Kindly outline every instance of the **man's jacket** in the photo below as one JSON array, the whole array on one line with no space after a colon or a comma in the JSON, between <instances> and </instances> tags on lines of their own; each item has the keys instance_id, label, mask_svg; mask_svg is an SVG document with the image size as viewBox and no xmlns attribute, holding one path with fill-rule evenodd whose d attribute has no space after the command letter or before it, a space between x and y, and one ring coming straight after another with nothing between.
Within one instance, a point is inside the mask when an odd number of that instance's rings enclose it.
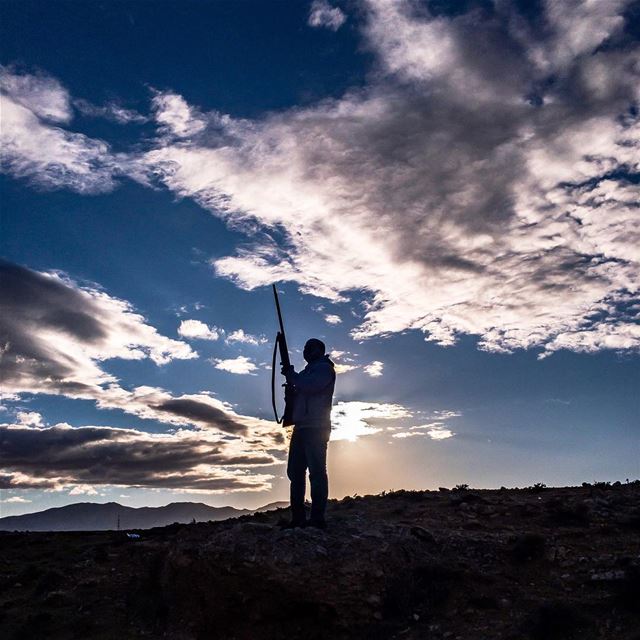
<instances>
[{"instance_id":1,"label":"man's jacket","mask_svg":"<svg viewBox=\"0 0 640 640\"><path fill-rule=\"evenodd\" d=\"M326 355L321 358L309 363L300 373L292 372L287 376L287 382L294 384L295 390L293 404L293 422L296 428L315 428L331 430L330 416L336 375L333 362Z\"/></svg>"}]
</instances>

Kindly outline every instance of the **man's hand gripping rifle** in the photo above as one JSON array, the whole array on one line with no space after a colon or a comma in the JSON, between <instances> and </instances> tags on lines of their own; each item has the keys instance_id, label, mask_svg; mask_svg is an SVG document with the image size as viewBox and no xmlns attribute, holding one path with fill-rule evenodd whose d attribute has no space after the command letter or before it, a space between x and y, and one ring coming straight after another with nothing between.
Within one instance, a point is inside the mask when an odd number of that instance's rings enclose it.
<instances>
[{"instance_id":1,"label":"man's hand gripping rifle","mask_svg":"<svg viewBox=\"0 0 640 640\"><path fill-rule=\"evenodd\" d=\"M280 306L276 287L274 283L273 289L280 330L278 331L274 347L272 363L272 404L276 421L285 427L293 424L292 418L294 387L289 383L283 384L285 401L285 408L282 417L278 417L276 402L275 391L276 359L278 349L280 353L281 369L284 376L292 367L290 361Z\"/></svg>"}]
</instances>

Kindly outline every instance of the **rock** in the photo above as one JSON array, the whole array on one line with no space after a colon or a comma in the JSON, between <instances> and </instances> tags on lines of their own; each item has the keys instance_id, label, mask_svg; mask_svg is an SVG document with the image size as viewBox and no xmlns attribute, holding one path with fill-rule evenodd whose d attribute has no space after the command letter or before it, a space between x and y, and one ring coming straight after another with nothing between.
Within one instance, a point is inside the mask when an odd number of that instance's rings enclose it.
<instances>
[{"instance_id":1,"label":"rock","mask_svg":"<svg viewBox=\"0 0 640 640\"><path fill-rule=\"evenodd\" d=\"M414 526L410 528L410 533L422 541L433 545L437 544L435 537L426 529L420 526Z\"/></svg>"},{"instance_id":2,"label":"rock","mask_svg":"<svg viewBox=\"0 0 640 640\"><path fill-rule=\"evenodd\" d=\"M260 534L271 533L275 531L274 527L270 524L259 522L245 522L237 526L240 530L249 533L255 533Z\"/></svg>"},{"instance_id":3,"label":"rock","mask_svg":"<svg viewBox=\"0 0 640 640\"><path fill-rule=\"evenodd\" d=\"M593 573L590 578L591 581L596 582L602 582L611 581L624 580L626 576L625 570L612 570L600 573Z\"/></svg>"}]
</instances>

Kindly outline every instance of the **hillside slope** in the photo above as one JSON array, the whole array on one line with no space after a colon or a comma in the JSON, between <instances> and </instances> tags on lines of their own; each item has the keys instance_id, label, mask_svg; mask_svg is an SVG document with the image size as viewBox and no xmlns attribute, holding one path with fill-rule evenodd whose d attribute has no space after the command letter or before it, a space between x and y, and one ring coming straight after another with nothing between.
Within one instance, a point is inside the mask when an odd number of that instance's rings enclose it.
<instances>
[{"instance_id":1,"label":"hillside slope","mask_svg":"<svg viewBox=\"0 0 640 640\"><path fill-rule=\"evenodd\" d=\"M4 638L142 638L267 640L272 638L303 639L375 638L466 640L549 640L566 638L628 640L640 639L640 482L625 485L572 488L488 491L395 492L384 495L349 498L329 504L330 528L325 532L312 529L281 530L275 525L284 512L261 513L223 522L171 526L142 532L140 539L130 539L123 533L0 533L0 635Z\"/></svg>"},{"instance_id":2,"label":"hillside slope","mask_svg":"<svg viewBox=\"0 0 640 640\"><path fill-rule=\"evenodd\" d=\"M0 531L83 531L116 530L145 529L172 524L176 522L181 523L216 521L253 513L253 510L239 509L232 507L213 507L203 503L185 502L178 502L159 507L141 507L137 508L127 507L114 502L107 503L77 503L34 513L0 518ZM259 513L284 506L286 503L274 502L257 509Z\"/></svg>"}]
</instances>

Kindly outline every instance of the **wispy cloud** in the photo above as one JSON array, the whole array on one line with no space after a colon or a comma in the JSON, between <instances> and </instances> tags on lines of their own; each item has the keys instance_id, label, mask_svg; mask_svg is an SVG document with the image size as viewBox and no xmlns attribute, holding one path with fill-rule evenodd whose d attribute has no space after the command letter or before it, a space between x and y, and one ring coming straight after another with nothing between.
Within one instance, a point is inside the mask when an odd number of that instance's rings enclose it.
<instances>
[{"instance_id":1,"label":"wispy cloud","mask_svg":"<svg viewBox=\"0 0 640 640\"><path fill-rule=\"evenodd\" d=\"M149 118L132 109L128 109L115 102L109 102L103 105L96 105L84 99L75 99L72 104L79 112L86 116L98 118L102 118L116 122L119 124L125 124L134 123L141 124L147 122Z\"/></svg>"},{"instance_id":2,"label":"wispy cloud","mask_svg":"<svg viewBox=\"0 0 640 640\"><path fill-rule=\"evenodd\" d=\"M340 8L332 6L327 0L314 0L311 4L308 24L313 27L324 27L336 31L343 25L346 20L346 16Z\"/></svg>"},{"instance_id":3,"label":"wispy cloud","mask_svg":"<svg viewBox=\"0 0 640 640\"><path fill-rule=\"evenodd\" d=\"M205 129L206 125L206 121L193 107L189 106L182 96L173 93L165 92L156 92L153 98L152 103L155 113L155 120L160 126L160 131L166 135L181 138L192 136L199 133Z\"/></svg>"},{"instance_id":4,"label":"wispy cloud","mask_svg":"<svg viewBox=\"0 0 640 640\"><path fill-rule=\"evenodd\" d=\"M298 282L302 291L335 300L362 289L371 295L364 321L353 333L358 339L415 328L442 345L454 344L459 334L477 335L481 349L508 352L518 348L638 349L637 318L625 313L609 316L637 297L639 232L635 224L634 187L624 177L638 169L640 126L632 106L638 99L637 46L614 46L623 22L622 2L562 10L546 4L546 30L535 29L513 4L500 4L491 20L476 12L450 18L414 12L409 2L365 1L364 40L377 59L378 75L369 87L314 106L270 115L259 121L226 120L221 137L194 139L191 144L154 149L145 158L169 188L195 200L238 225L250 220L268 230L277 226L287 231L286 253L272 243L261 243L215 262L218 273L247 288L268 284L274 278ZM551 69L556 82L545 82ZM611 46L598 47L608 37Z\"/></svg>"},{"instance_id":5,"label":"wispy cloud","mask_svg":"<svg viewBox=\"0 0 640 640\"><path fill-rule=\"evenodd\" d=\"M59 81L45 74L22 74L14 72L11 68L2 66L0 70L0 89L3 95L10 97L12 101L27 109L36 116L45 121L60 123L66 123L71 120L73 113L69 94Z\"/></svg>"},{"instance_id":6,"label":"wispy cloud","mask_svg":"<svg viewBox=\"0 0 640 640\"><path fill-rule=\"evenodd\" d=\"M402 431L392 434L391 438L401 439L405 439L410 437L414 437L424 435L420 433L415 431Z\"/></svg>"},{"instance_id":7,"label":"wispy cloud","mask_svg":"<svg viewBox=\"0 0 640 640\"><path fill-rule=\"evenodd\" d=\"M342 320L340 316L333 314L327 314L323 317L328 324L335 325L342 323Z\"/></svg>"},{"instance_id":8,"label":"wispy cloud","mask_svg":"<svg viewBox=\"0 0 640 640\"><path fill-rule=\"evenodd\" d=\"M437 410L432 412L432 417L439 420L447 420L453 418L461 417L463 412L452 410L447 410Z\"/></svg>"},{"instance_id":9,"label":"wispy cloud","mask_svg":"<svg viewBox=\"0 0 640 640\"><path fill-rule=\"evenodd\" d=\"M68 188L81 193L98 193L111 190L115 184L114 177L124 171L106 143L61 128L70 122L73 114L69 94L57 80L42 75L17 74L7 67L0 67L0 105L2 112L2 127L0 131L0 140L2 144L1 170L19 178L26 178L36 185L46 188Z\"/></svg>"},{"instance_id":10,"label":"wispy cloud","mask_svg":"<svg viewBox=\"0 0 640 640\"><path fill-rule=\"evenodd\" d=\"M434 440L444 440L452 437L456 434L443 426L437 426L425 429L422 427L413 427L408 431L402 431L392 434L392 438L403 439L413 437L428 437Z\"/></svg>"},{"instance_id":11,"label":"wispy cloud","mask_svg":"<svg viewBox=\"0 0 640 640\"><path fill-rule=\"evenodd\" d=\"M515 3L497 3L491 16L478 10L450 17L415 11L410 1L362 0L362 42L376 60L367 86L347 91L342 97L249 120L201 110L171 91L154 93L153 107L159 135L147 151L114 156L105 144L65 130L71 118L69 94L54 80L37 76L21 77L10 71L3 82L5 153L3 168L16 176L29 177L41 186L64 186L85 193L111 189L118 173L163 184L181 197L190 197L237 229L257 234L234 254L213 260L217 274L249 289L278 280L296 282L303 293L345 302L352 290L365 293L365 316L352 333L357 340L407 330L421 330L427 340L450 346L462 335L477 336L480 349L505 353L522 348L538 348L543 355L562 349L585 351L640 349L637 311L640 233L637 223L637 186L631 177L640 171L639 45L624 39L626 1L542 3L543 17L534 20ZM320 25L332 6L314 2ZM274 229L284 232L284 242L273 241Z\"/></svg>"},{"instance_id":12,"label":"wispy cloud","mask_svg":"<svg viewBox=\"0 0 640 640\"><path fill-rule=\"evenodd\" d=\"M230 359L219 359L215 358L211 360L215 367L215 368L226 371L230 373L241 375L255 375L252 373L258 369L257 365L249 358L245 356L240 356Z\"/></svg>"},{"instance_id":13,"label":"wispy cloud","mask_svg":"<svg viewBox=\"0 0 640 640\"><path fill-rule=\"evenodd\" d=\"M412 426L408 430L402 431L393 435L394 438L423 437L427 437L433 440L445 440L453 437L457 434L449 428L448 421L462 416L462 412L451 410L436 410L431 413L431 417L433 421Z\"/></svg>"}]
</instances>

